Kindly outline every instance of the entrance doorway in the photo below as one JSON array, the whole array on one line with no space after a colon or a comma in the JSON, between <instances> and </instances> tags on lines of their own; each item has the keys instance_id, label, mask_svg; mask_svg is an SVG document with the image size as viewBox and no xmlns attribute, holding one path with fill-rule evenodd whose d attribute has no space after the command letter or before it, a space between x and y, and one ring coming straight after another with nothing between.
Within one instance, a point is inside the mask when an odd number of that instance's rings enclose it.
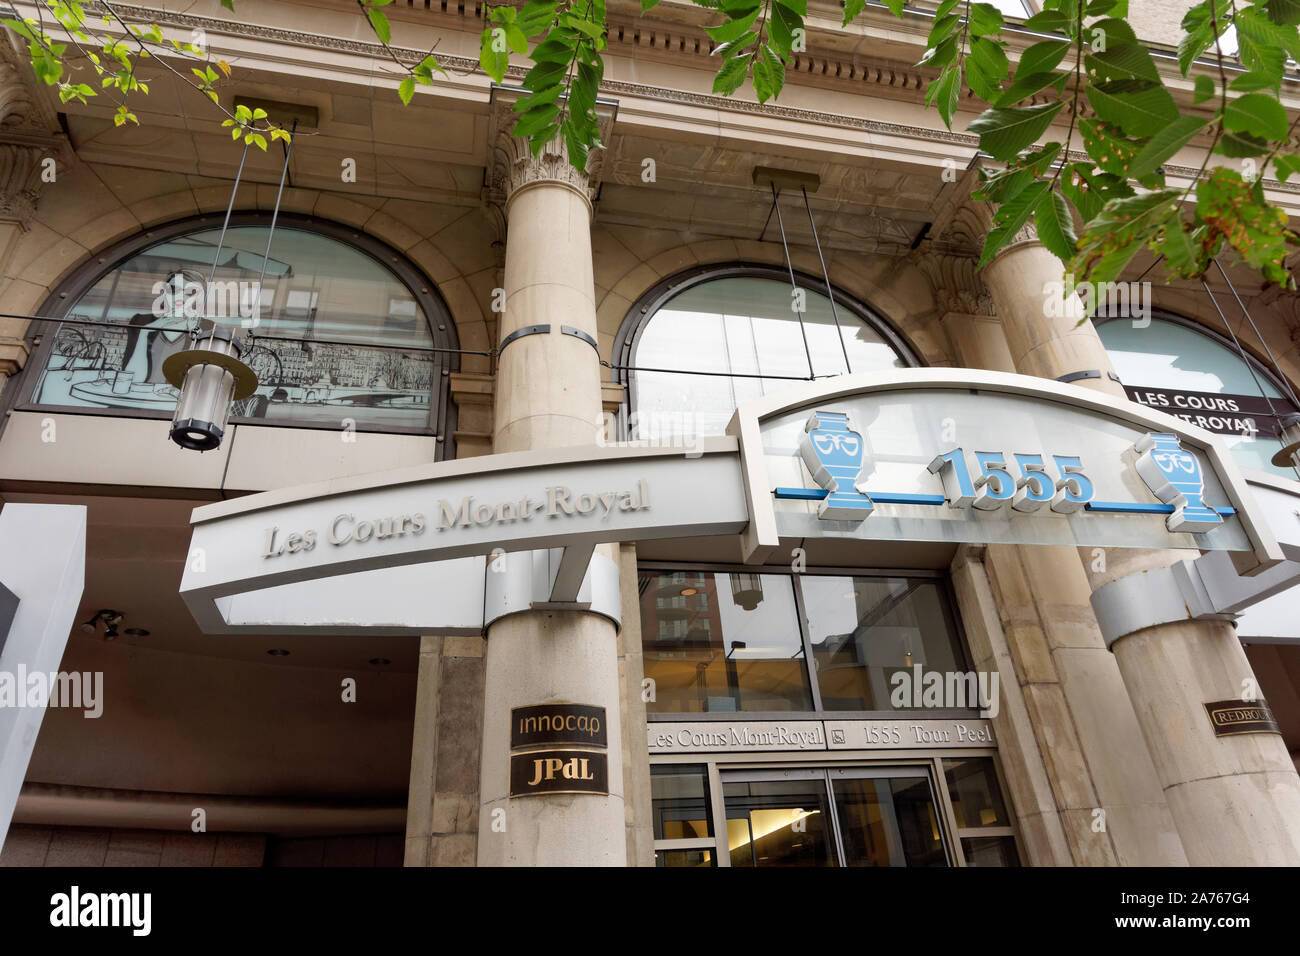
<instances>
[{"instance_id":1,"label":"entrance doorway","mask_svg":"<svg viewBox=\"0 0 1300 956\"><path fill-rule=\"evenodd\" d=\"M950 866L930 776L923 767L851 767L725 771L721 775L730 866Z\"/></svg>"}]
</instances>

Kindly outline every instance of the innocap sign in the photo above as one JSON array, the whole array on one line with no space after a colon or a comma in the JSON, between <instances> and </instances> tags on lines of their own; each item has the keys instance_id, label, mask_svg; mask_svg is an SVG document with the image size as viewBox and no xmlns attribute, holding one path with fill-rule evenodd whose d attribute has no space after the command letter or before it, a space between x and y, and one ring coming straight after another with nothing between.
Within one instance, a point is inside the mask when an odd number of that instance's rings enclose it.
<instances>
[{"instance_id":1,"label":"innocap sign","mask_svg":"<svg viewBox=\"0 0 1300 956\"><path fill-rule=\"evenodd\" d=\"M809 384L737 410L725 436L682 447L592 446L458 460L253 495L195 509L192 546L180 592L207 633L480 633L497 617L531 608L582 607L620 621L617 567L594 549L599 543L739 534L747 562L788 561L789 547L810 536L861 540L865 565L877 541L994 542L1239 552L1233 564L1251 575L1284 559L1222 440L1172 416L1076 387L1022 376L965 370L890 370Z\"/></svg>"}]
</instances>

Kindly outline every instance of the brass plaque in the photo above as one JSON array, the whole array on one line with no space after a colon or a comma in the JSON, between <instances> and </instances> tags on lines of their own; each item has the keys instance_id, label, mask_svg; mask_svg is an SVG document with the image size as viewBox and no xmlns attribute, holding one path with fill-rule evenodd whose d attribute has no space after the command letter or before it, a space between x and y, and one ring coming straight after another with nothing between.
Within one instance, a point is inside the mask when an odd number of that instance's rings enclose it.
<instances>
[{"instance_id":1,"label":"brass plaque","mask_svg":"<svg viewBox=\"0 0 1300 956\"><path fill-rule=\"evenodd\" d=\"M511 749L546 744L573 744L603 748L607 746L606 711L601 707L569 703L555 703L513 708L511 714Z\"/></svg>"},{"instance_id":2,"label":"brass plaque","mask_svg":"<svg viewBox=\"0 0 1300 956\"><path fill-rule=\"evenodd\" d=\"M513 754L510 759L510 797L567 793L608 794L608 772L607 755L602 752L567 750L547 750Z\"/></svg>"},{"instance_id":3,"label":"brass plaque","mask_svg":"<svg viewBox=\"0 0 1300 956\"><path fill-rule=\"evenodd\" d=\"M1267 703L1262 699L1255 700L1231 699L1203 703L1217 737L1251 733L1280 733L1280 729Z\"/></svg>"}]
</instances>

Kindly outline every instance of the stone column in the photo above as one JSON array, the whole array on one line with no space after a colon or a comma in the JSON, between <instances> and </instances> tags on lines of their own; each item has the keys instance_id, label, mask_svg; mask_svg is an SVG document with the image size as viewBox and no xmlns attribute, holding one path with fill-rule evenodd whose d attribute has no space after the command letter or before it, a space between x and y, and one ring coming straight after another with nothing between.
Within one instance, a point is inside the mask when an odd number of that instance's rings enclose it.
<instances>
[{"instance_id":1,"label":"stone column","mask_svg":"<svg viewBox=\"0 0 1300 956\"><path fill-rule=\"evenodd\" d=\"M62 165L67 149L66 138L58 130L57 120L48 106L33 90L31 69L5 38L0 40L0 304L11 300L3 294L10 281L10 262L15 248L29 229L43 184L51 181L57 174L56 163ZM25 338L27 320L0 318L0 391L8 378L22 369L29 351ZM24 310L9 308L2 311L14 312Z\"/></svg>"},{"instance_id":2,"label":"stone column","mask_svg":"<svg viewBox=\"0 0 1300 956\"><path fill-rule=\"evenodd\" d=\"M1108 653L1089 603L1091 587L1074 548L988 545L979 561L971 548L952 571L975 657L995 660L994 647L1003 634L1008 653L1002 658L1004 707L994 724L1004 751L1022 748L1025 757L1004 753L1004 764L1032 780L1031 763L1036 759L1051 768L1051 803L1042 803L1043 791L1016 794L1039 801L1036 818L1019 806L1022 838L1052 865L1185 865L1186 860L1114 656ZM941 321L958 362L967 367L1003 371L1017 370L1000 324L995 316L947 311ZM981 609L974 597L982 574L995 594L1000 627L977 626ZM1054 826L1062 827L1070 855L1065 861L1047 850ZM947 269L935 277L957 279L959 270ZM982 304L983 298L967 294L966 300ZM1103 830L1097 810L1105 813ZM1016 724L1022 713L1027 726Z\"/></svg>"},{"instance_id":3,"label":"stone column","mask_svg":"<svg viewBox=\"0 0 1300 956\"><path fill-rule=\"evenodd\" d=\"M1207 701L1244 697L1255 679L1232 625L1223 622L1186 620L1146 626L1112 637L1111 646L1189 863L1194 866L1261 865L1300 865L1300 780L1279 735L1263 734L1216 738L1202 704ZM1044 310L1048 284L1063 282L1063 265L1026 230L984 270L983 278L994 299L1017 371L1053 380L1088 372L1073 383L1125 397L1093 324L1082 320L1082 304L1072 296L1061 310ZM1148 575L1148 588L1169 587L1168 567L1189 555L1180 551L1111 550L1100 563L1083 551L1096 605L1098 589L1134 574Z\"/></svg>"},{"instance_id":4,"label":"stone column","mask_svg":"<svg viewBox=\"0 0 1300 956\"><path fill-rule=\"evenodd\" d=\"M626 865L628 852L625 834L617 635L612 621L586 610L526 610L497 620L488 630L481 765L478 858L479 865ZM563 143L554 141L535 157L526 142L510 137L512 94L494 91L492 121L495 155L490 187L503 204L507 233L504 278L505 310L498 329L504 347L499 357L494 410L494 449L497 453L594 444L601 419L601 375L597 350L581 335L564 333L562 326L583 333L594 342L597 335L590 228L600 152L593 153L585 173L570 165ZM608 745L609 795L575 793L509 798L510 714L512 707L564 702L604 707ZM612 116L604 119L602 137L607 141ZM605 555L616 559L617 548L605 546Z\"/></svg>"}]
</instances>

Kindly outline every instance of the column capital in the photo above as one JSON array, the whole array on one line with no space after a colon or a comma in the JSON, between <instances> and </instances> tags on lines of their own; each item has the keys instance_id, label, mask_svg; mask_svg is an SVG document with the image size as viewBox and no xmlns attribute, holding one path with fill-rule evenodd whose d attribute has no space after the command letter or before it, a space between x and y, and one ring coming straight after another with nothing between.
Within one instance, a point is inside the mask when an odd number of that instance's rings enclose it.
<instances>
[{"instance_id":1,"label":"column capital","mask_svg":"<svg viewBox=\"0 0 1300 956\"><path fill-rule=\"evenodd\" d=\"M491 92L488 130L489 170L485 198L489 204L507 210L514 195L522 189L540 183L554 183L569 187L580 194L590 208L599 189L605 149L591 149L585 171L579 171L570 163L566 144L561 136L552 140L535 156L527 139L509 135L515 121L514 104L528 93L522 89L494 87ZM607 143L611 136L616 104L600 101L596 106L601 143Z\"/></svg>"},{"instance_id":2,"label":"column capital","mask_svg":"<svg viewBox=\"0 0 1300 956\"><path fill-rule=\"evenodd\" d=\"M953 253L917 250L909 257L919 270L931 281L936 309L941 316L950 313L991 316L996 314L991 295L979 276L976 257Z\"/></svg>"},{"instance_id":3,"label":"column capital","mask_svg":"<svg viewBox=\"0 0 1300 956\"><path fill-rule=\"evenodd\" d=\"M55 160L55 170L66 165L69 149L68 143L49 104L35 86L30 68L21 55L7 42L0 42L0 220L16 222L25 227L34 215L47 168L46 159Z\"/></svg>"}]
</instances>

